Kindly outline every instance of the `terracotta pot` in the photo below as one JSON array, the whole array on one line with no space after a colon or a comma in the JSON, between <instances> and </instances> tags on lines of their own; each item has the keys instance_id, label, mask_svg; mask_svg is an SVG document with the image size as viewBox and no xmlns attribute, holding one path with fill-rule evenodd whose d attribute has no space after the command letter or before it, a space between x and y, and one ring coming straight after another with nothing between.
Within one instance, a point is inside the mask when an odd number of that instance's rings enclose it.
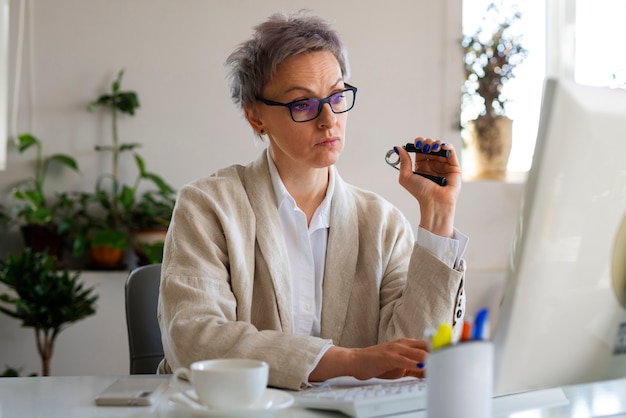
<instances>
[{"instance_id":1,"label":"terracotta pot","mask_svg":"<svg viewBox=\"0 0 626 418\"><path fill-rule=\"evenodd\" d=\"M501 117L481 117L475 120L468 122L467 130L468 136L467 146L474 163L474 172L467 176L472 179L494 179L501 180L506 179L507 167L512 145L512 120L503 116Z\"/></svg>"},{"instance_id":2,"label":"terracotta pot","mask_svg":"<svg viewBox=\"0 0 626 418\"><path fill-rule=\"evenodd\" d=\"M91 247L89 250L89 255L94 269L115 270L123 269L124 265L124 261L126 253L126 249L119 249L106 246L101 246L97 247Z\"/></svg>"}]
</instances>

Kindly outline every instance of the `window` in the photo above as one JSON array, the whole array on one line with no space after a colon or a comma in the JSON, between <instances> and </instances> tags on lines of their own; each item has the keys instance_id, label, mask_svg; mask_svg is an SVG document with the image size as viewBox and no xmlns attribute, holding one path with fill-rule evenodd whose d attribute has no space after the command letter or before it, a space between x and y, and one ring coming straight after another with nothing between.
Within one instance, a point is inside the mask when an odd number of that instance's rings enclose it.
<instances>
[{"instance_id":1,"label":"window","mask_svg":"<svg viewBox=\"0 0 626 418\"><path fill-rule=\"evenodd\" d=\"M575 4L575 37L574 60L574 78L577 83L597 86L626 87L626 55L624 51L624 43L626 39L626 0L577 0Z\"/></svg>"},{"instance_id":2,"label":"window","mask_svg":"<svg viewBox=\"0 0 626 418\"><path fill-rule=\"evenodd\" d=\"M522 64L515 69L515 77L503 87L505 95L511 99L506 108L507 114L513 121L513 141L511 154L508 165L508 170L514 172L524 172L530 168L536 137L540 111L543 83L546 73L546 25L545 0L536 0L530 1L516 0L498 3L502 11L506 13L507 8L516 7L522 14L522 19L515 24L515 31L522 35L522 44L529 52L527 57ZM463 0L463 35L469 35L475 32L481 24L482 18L488 6L494 0ZM462 113L461 118L469 121L469 116Z\"/></svg>"},{"instance_id":3,"label":"window","mask_svg":"<svg viewBox=\"0 0 626 418\"><path fill-rule=\"evenodd\" d=\"M626 34L626 0L566 0L558 1L536 0L530 1L514 0L502 2L502 7L514 6L524 13L517 29L523 37L523 46L530 51L527 59L516 70L516 77L505 86L506 95L512 99L507 108L507 114L514 120L513 131L513 146L508 166L510 172L523 172L530 168L539 119L543 81L547 75L572 79L581 84L626 88L626 54L622 53ZM471 34L476 30L487 7L493 0L463 0L463 34Z\"/></svg>"}]
</instances>

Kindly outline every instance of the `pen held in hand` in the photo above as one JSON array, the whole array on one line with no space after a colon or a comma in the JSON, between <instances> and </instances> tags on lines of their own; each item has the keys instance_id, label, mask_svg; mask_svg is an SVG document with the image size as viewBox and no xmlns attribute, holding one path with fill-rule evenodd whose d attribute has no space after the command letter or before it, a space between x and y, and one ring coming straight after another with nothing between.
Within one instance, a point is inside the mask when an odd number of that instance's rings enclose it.
<instances>
[{"instance_id":1,"label":"pen held in hand","mask_svg":"<svg viewBox=\"0 0 626 418\"><path fill-rule=\"evenodd\" d=\"M441 186L446 186L447 184L447 179L444 177L439 176L431 175L424 173L413 171L413 173L419 175L428 179L432 181Z\"/></svg>"},{"instance_id":2,"label":"pen held in hand","mask_svg":"<svg viewBox=\"0 0 626 418\"><path fill-rule=\"evenodd\" d=\"M418 148L412 143L408 143L402 147L408 152L412 152L427 155L439 156L447 158L450 156L451 151L442 149L438 151L423 152L422 148Z\"/></svg>"},{"instance_id":3,"label":"pen held in hand","mask_svg":"<svg viewBox=\"0 0 626 418\"><path fill-rule=\"evenodd\" d=\"M387 164L399 170L400 161L397 150L394 146L394 149L389 150L385 156L385 160ZM441 186L447 186L447 181L445 177L438 176L419 172L413 171L414 174L419 175L432 181ZM408 145L413 151L410 152L416 152L424 154L412 144L409 143L402 148L407 149ZM434 153L430 153L428 154L437 155L447 151L447 154L439 156L444 156L449 155L449 150L441 150ZM397 157L395 160L391 158L395 155Z\"/></svg>"},{"instance_id":4,"label":"pen held in hand","mask_svg":"<svg viewBox=\"0 0 626 418\"><path fill-rule=\"evenodd\" d=\"M422 148L418 148L412 143L408 143L402 147L408 152L412 152L427 155L439 156L447 158L450 156L450 150L446 150L442 149L437 151L424 152ZM446 186L447 182L446 178L444 177L426 174L424 173L413 171L413 173L429 179L434 182L441 186Z\"/></svg>"}]
</instances>

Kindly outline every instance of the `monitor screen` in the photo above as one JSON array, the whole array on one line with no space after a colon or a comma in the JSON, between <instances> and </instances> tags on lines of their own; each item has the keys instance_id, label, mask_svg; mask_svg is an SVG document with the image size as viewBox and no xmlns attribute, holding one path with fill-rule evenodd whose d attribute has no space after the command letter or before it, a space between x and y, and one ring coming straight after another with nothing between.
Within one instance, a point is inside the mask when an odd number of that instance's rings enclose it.
<instances>
[{"instance_id":1,"label":"monitor screen","mask_svg":"<svg viewBox=\"0 0 626 418\"><path fill-rule=\"evenodd\" d=\"M560 80L548 79L545 83L540 123L533 161L524 190L503 298L493 331L496 358L494 382L495 395L602 380L626 376L626 225L626 90L584 86Z\"/></svg>"}]
</instances>

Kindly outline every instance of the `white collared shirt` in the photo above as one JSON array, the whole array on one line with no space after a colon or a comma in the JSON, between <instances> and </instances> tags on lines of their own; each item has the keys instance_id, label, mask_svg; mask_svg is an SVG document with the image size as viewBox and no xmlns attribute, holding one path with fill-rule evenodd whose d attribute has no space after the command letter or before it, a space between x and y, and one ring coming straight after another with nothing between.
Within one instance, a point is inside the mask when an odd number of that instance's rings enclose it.
<instances>
[{"instance_id":1,"label":"white collared shirt","mask_svg":"<svg viewBox=\"0 0 626 418\"><path fill-rule=\"evenodd\" d=\"M293 333L301 335L320 336L323 280L330 215L330 205L334 191L334 166L329 167L329 181L326 196L315 212L309 226L303 211L298 208L295 201L284 186L277 169L268 152L267 154L271 179L273 186L281 224L289 258L292 282L292 305ZM456 230L453 238L441 237L419 227L416 241L418 245L428 250L453 269L459 269L462 255L467 245L468 238ZM460 303L464 304L464 294Z\"/></svg>"},{"instance_id":2,"label":"white collared shirt","mask_svg":"<svg viewBox=\"0 0 626 418\"><path fill-rule=\"evenodd\" d=\"M330 205L334 189L333 168L329 168L329 185L324 199L311 218L310 225L307 225L306 214L298 207L281 180L275 165L268 153L269 167L281 224L289 258L291 271L292 295L292 313L293 325L292 330L294 334L320 336L321 328L322 293L326 251L330 216Z\"/></svg>"}]
</instances>

